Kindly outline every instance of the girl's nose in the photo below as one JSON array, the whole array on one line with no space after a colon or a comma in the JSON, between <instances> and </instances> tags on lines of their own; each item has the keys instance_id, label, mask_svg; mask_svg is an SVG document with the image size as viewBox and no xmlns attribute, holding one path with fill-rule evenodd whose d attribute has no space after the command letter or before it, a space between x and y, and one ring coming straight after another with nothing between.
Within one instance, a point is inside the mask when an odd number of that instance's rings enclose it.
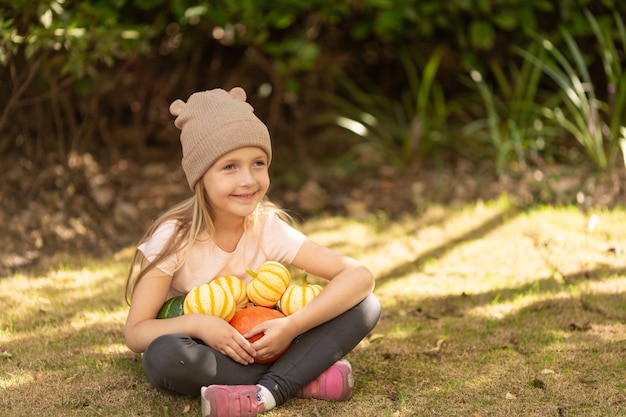
<instances>
[{"instance_id":1,"label":"girl's nose","mask_svg":"<svg viewBox=\"0 0 626 417\"><path fill-rule=\"evenodd\" d=\"M249 169L242 169L240 172L240 184L243 185L248 185L254 182L254 176L251 170Z\"/></svg>"}]
</instances>

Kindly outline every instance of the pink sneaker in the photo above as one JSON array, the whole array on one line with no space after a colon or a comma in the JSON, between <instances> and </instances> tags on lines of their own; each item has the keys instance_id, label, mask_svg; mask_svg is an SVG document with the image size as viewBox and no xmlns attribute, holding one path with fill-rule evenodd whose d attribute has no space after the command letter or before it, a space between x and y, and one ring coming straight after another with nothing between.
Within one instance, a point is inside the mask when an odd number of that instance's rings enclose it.
<instances>
[{"instance_id":1,"label":"pink sneaker","mask_svg":"<svg viewBox=\"0 0 626 417\"><path fill-rule=\"evenodd\" d=\"M213 385L201 388L201 408L203 417L254 417L264 411L264 403L259 401L260 388L255 385Z\"/></svg>"},{"instance_id":2,"label":"pink sneaker","mask_svg":"<svg viewBox=\"0 0 626 417\"><path fill-rule=\"evenodd\" d=\"M294 394L298 398L312 398L316 399L342 401L350 399L353 393L354 382L351 365L347 360L343 359L334 363L333 365L314 380Z\"/></svg>"}]
</instances>

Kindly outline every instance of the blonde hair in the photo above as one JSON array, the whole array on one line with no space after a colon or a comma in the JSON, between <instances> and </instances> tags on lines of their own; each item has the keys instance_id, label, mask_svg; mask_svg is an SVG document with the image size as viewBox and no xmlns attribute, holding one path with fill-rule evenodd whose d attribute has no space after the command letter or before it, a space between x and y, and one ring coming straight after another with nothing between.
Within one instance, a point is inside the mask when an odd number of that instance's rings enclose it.
<instances>
[{"instance_id":1,"label":"blonde hair","mask_svg":"<svg viewBox=\"0 0 626 417\"><path fill-rule=\"evenodd\" d=\"M140 243L144 242L150 238L161 225L168 221L175 221L175 231L166 243L159 254L135 275L135 268L139 262L145 259L140 251L136 249L128 271L125 289L125 299L129 306L134 289L139 281L150 271L171 255L183 250L183 260L189 254L189 250L193 244L199 237L202 232L207 232L210 238L215 237L214 214L208 201L203 182L199 180L194 187L194 195L173 207L156 219L141 238ZM247 218L243 228L247 229L254 226L260 213L265 212L275 213L282 219L293 224L293 219L283 210L268 200L263 200Z\"/></svg>"}]
</instances>

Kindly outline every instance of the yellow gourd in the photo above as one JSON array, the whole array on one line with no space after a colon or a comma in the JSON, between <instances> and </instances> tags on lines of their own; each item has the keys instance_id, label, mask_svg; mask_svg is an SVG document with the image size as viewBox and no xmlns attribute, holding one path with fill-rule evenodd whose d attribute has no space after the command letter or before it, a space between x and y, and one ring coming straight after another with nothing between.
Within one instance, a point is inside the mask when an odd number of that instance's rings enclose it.
<instances>
[{"instance_id":1,"label":"yellow gourd","mask_svg":"<svg viewBox=\"0 0 626 417\"><path fill-rule=\"evenodd\" d=\"M306 272L303 272L302 281L300 285L290 285L286 290L280 299L280 310L286 315L290 315L301 309L318 295L323 290L322 286L315 284L309 284L307 281L307 276Z\"/></svg>"},{"instance_id":2,"label":"yellow gourd","mask_svg":"<svg viewBox=\"0 0 626 417\"><path fill-rule=\"evenodd\" d=\"M267 261L262 264L256 272L249 270L246 271L254 279L246 286L246 291L249 299L257 306L274 307L288 286L291 279L291 275L286 267L280 263L275 261Z\"/></svg>"},{"instance_id":3,"label":"yellow gourd","mask_svg":"<svg viewBox=\"0 0 626 417\"><path fill-rule=\"evenodd\" d=\"M210 282L211 285L215 285L219 286L233 294L235 300L236 308L236 312L246 307L248 303L248 297L246 291L246 286L242 280L235 276L222 276L217 278Z\"/></svg>"},{"instance_id":4,"label":"yellow gourd","mask_svg":"<svg viewBox=\"0 0 626 417\"><path fill-rule=\"evenodd\" d=\"M195 287L186 295L183 307L185 314L197 313L214 315L227 321L231 320L235 313L236 307L235 299L233 294L218 285L211 285L211 283L206 283L199 286Z\"/></svg>"}]
</instances>

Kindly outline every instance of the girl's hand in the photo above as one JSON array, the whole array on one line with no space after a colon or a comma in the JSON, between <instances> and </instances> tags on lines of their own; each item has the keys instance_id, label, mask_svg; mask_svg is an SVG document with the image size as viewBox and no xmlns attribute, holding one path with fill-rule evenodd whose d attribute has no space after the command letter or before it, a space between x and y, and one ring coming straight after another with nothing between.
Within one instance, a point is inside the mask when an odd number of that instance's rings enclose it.
<instances>
[{"instance_id":1,"label":"girl's hand","mask_svg":"<svg viewBox=\"0 0 626 417\"><path fill-rule=\"evenodd\" d=\"M218 317L210 315L202 315L200 324L202 328L198 330L201 339L209 346L239 363L245 365L253 363L258 354L253 346L234 328L226 321Z\"/></svg>"},{"instance_id":2,"label":"girl's hand","mask_svg":"<svg viewBox=\"0 0 626 417\"><path fill-rule=\"evenodd\" d=\"M255 358L260 360L267 359L276 355L284 350L293 340L298 335L293 333L293 328L288 317L283 318L279 318L266 321L255 326L244 335L246 338L250 338L260 333L265 333L262 337L251 345L255 349L256 353Z\"/></svg>"}]
</instances>

